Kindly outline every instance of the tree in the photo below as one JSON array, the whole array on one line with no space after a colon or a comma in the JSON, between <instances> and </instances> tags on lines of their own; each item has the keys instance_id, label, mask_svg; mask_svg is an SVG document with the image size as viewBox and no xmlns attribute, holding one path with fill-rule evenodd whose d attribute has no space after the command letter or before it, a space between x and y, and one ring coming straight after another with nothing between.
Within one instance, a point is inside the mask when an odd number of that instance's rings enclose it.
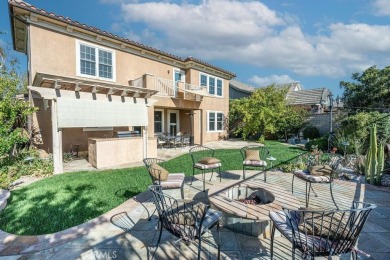
<instances>
[{"instance_id":1,"label":"tree","mask_svg":"<svg viewBox=\"0 0 390 260\"><path fill-rule=\"evenodd\" d=\"M2 62L0 65L0 143L0 160L15 153L18 148L28 143L29 137L27 130L27 116L34 112L34 108L31 108L28 103L24 101L24 99L17 98L18 94L26 93L26 75L19 72L18 69L19 61L15 58L11 57L9 47L0 44L0 59Z\"/></svg>"},{"instance_id":2,"label":"tree","mask_svg":"<svg viewBox=\"0 0 390 260\"><path fill-rule=\"evenodd\" d=\"M390 101L390 66L386 67L382 69L378 69L375 65L366 70L362 73L353 73L351 78L355 81L353 82L340 81L340 87L344 89L343 97L344 101L344 107L354 110L358 109L363 110L367 110L371 108L376 108L389 107Z\"/></svg>"},{"instance_id":3,"label":"tree","mask_svg":"<svg viewBox=\"0 0 390 260\"><path fill-rule=\"evenodd\" d=\"M256 89L250 97L233 100L230 104L230 109L229 124L235 127L234 133L241 133L244 139L259 133L261 134L260 141L263 141L265 133L275 133L279 131L288 132L292 130L297 124L294 120L297 120L295 112L299 110L287 106L285 98L288 90L287 88L280 88L273 85L267 87Z\"/></svg>"},{"instance_id":4,"label":"tree","mask_svg":"<svg viewBox=\"0 0 390 260\"><path fill-rule=\"evenodd\" d=\"M278 136L283 136L283 137L287 142L289 136L295 134L304 126L306 118L307 118L309 114L310 113L301 107L291 106L286 106L286 108L281 115L277 120L276 126L277 130L276 132Z\"/></svg>"},{"instance_id":5,"label":"tree","mask_svg":"<svg viewBox=\"0 0 390 260\"><path fill-rule=\"evenodd\" d=\"M390 115L386 113L381 113L377 111L372 112L361 112L351 116L347 117L340 122L341 126L338 131L339 139L345 140L354 145L349 149L355 148L355 153L360 153L366 151L368 147L370 131L372 124L376 123L377 127L377 134L378 142L384 144L390 142ZM341 143L337 146L342 146Z\"/></svg>"}]
</instances>

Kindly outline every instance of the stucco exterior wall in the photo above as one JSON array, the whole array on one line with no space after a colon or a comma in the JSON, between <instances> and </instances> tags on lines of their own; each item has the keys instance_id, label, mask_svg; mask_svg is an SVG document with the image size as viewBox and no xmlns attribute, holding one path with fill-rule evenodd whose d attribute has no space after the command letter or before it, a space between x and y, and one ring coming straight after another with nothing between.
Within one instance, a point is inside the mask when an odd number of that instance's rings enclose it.
<instances>
[{"instance_id":1,"label":"stucco exterior wall","mask_svg":"<svg viewBox=\"0 0 390 260\"><path fill-rule=\"evenodd\" d=\"M116 72L116 79L115 83L123 85L128 85L128 80L140 78L146 73L154 74L155 76L173 80L173 66L128 53L105 45L104 44L85 40L51 31L34 26L31 26L30 30L31 66L32 79L35 77L36 72L72 77L77 77L76 58L76 42L79 41L107 48L115 52L116 62L115 66ZM90 79L87 77L78 77L81 79Z\"/></svg>"},{"instance_id":2,"label":"stucco exterior wall","mask_svg":"<svg viewBox=\"0 0 390 260\"><path fill-rule=\"evenodd\" d=\"M72 77L76 77L76 71L75 40L67 36L42 29L34 26L30 26L30 44L31 56L30 60L31 66L31 72L32 79L34 79L36 72L47 73L55 75L60 75Z\"/></svg>"},{"instance_id":3,"label":"stucco exterior wall","mask_svg":"<svg viewBox=\"0 0 390 260\"><path fill-rule=\"evenodd\" d=\"M128 80L134 80L142 77L146 74L151 74L155 76L169 80L173 80L174 70L179 66L173 66L158 60L149 59L140 55L129 53L122 50L118 47L114 48L102 42L97 42L95 38L91 38L90 42L84 39L78 39L76 36L59 33L32 25L30 27L30 45L31 55L30 60L31 72L31 78L34 79L37 72L48 74L87 80L91 79L77 76L77 40L110 49L115 53L115 71L116 77L114 82L109 82L128 86ZM164 109L165 116L165 120L169 120L167 114L168 109L174 109L179 110L180 132L190 132L190 123L188 113L193 110L195 111L194 124L194 141L198 144L204 144L211 141L215 141L226 135L226 131L216 132L207 132L207 111L216 111L221 112L228 117L229 103L229 81L223 78L223 97L209 97L205 96L201 102L184 99L184 92L180 91L177 98L164 97L157 95L152 98L158 101L148 109L149 120L148 135L154 137L154 108L159 108ZM86 150L87 146L86 139L93 137L113 136L111 132L83 132L82 129L67 129L63 131L63 149L66 153L73 144L80 144L80 150ZM40 146L50 152L51 142L51 118L50 109L47 111L41 111L32 119L38 128L42 130L42 134L45 143ZM185 82L194 85L199 85L201 71L191 68L178 68L185 71ZM220 78L219 76L208 73L206 74ZM167 124L165 124L165 131L167 131ZM92 80L99 81L98 79Z\"/></svg>"}]
</instances>

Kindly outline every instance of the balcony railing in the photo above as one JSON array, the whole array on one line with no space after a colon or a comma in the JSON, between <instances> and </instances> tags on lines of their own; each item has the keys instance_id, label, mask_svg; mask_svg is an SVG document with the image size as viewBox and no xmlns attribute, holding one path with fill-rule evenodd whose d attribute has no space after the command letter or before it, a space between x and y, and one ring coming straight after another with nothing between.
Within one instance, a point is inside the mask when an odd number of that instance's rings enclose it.
<instances>
[{"instance_id":1,"label":"balcony railing","mask_svg":"<svg viewBox=\"0 0 390 260\"><path fill-rule=\"evenodd\" d=\"M158 91L157 95L178 98L178 90L184 91L184 98L191 100L201 100L200 96L202 93L207 93L207 88L202 86L181 82L174 82L173 80L162 78L156 77L150 74L145 74L145 75L136 79L128 81L131 86L142 88L146 88L156 90ZM198 93L194 92L200 92Z\"/></svg>"},{"instance_id":2,"label":"balcony railing","mask_svg":"<svg viewBox=\"0 0 390 260\"><path fill-rule=\"evenodd\" d=\"M140 88L141 88L145 87L143 85L143 77L139 77L139 78L132 80L132 86Z\"/></svg>"},{"instance_id":3,"label":"balcony railing","mask_svg":"<svg viewBox=\"0 0 390 260\"><path fill-rule=\"evenodd\" d=\"M177 91L178 87L175 83L174 81L166 79L156 77L155 84L155 90L159 91L158 94L159 95L173 97L177 97Z\"/></svg>"}]
</instances>

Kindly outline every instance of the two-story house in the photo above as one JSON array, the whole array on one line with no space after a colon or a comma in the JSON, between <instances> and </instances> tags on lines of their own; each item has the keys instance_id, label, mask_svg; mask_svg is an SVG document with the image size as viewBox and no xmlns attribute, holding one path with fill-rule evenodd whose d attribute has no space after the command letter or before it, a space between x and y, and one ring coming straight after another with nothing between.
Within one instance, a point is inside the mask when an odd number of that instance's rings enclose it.
<instances>
[{"instance_id":1,"label":"two-story house","mask_svg":"<svg viewBox=\"0 0 390 260\"><path fill-rule=\"evenodd\" d=\"M9 0L9 11L11 22L14 50L27 54L28 62L28 79L30 103L39 109L31 119L30 125L34 132L38 147L52 153L56 173L62 172L62 155L73 147L87 151L94 166L102 168L117 164L142 160L142 158L156 156L157 152L155 135L162 132L173 136L179 132L192 134L196 145L218 140L226 135L224 119L229 109L229 81L235 74L192 57L182 58L81 23L60 15L54 14L19 0ZM132 138L115 138L120 131L140 131L141 136Z\"/></svg>"}]
</instances>

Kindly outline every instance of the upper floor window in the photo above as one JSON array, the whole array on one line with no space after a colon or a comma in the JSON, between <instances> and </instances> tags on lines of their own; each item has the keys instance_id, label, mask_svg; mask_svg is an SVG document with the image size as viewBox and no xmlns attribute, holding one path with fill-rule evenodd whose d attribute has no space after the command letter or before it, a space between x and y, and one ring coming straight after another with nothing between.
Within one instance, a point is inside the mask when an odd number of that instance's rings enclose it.
<instances>
[{"instance_id":1,"label":"upper floor window","mask_svg":"<svg viewBox=\"0 0 390 260\"><path fill-rule=\"evenodd\" d=\"M201 73L200 80L201 83L199 84L203 87L207 87L208 85L208 77L206 75L202 74Z\"/></svg>"},{"instance_id":2,"label":"upper floor window","mask_svg":"<svg viewBox=\"0 0 390 260\"><path fill-rule=\"evenodd\" d=\"M222 96L222 84L223 86L222 81L221 79L217 79L217 94L218 96Z\"/></svg>"},{"instance_id":3,"label":"upper floor window","mask_svg":"<svg viewBox=\"0 0 390 260\"><path fill-rule=\"evenodd\" d=\"M222 92L223 87L223 83L222 79L221 79L205 74L201 73L203 74L200 74L200 86L205 87L207 87L207 89L210 95L213 95L222 97L223 95L223 90Z\"/></svg>"},{"instance_id":4,"label":"upper floor window","mask_svg":"<svg viewBox=\"0 0 390 260\"><path fill-rule=\"evenodd\" d=\"M211 77L209 77L209 93L213 95L215 94L215 78Z\"/></svg>"},{"instance_id":5,"label":"upper floor window","mask_svg":"<svg viewBox=\"0 0 390 260\"><path fill-rule=\"evenodd\" d=\"M88 77L106 80L115 81L115 55L114 51L95 45L88 43L77 41L77 75L80 76Z\"/></svg>"}]
</instances>

